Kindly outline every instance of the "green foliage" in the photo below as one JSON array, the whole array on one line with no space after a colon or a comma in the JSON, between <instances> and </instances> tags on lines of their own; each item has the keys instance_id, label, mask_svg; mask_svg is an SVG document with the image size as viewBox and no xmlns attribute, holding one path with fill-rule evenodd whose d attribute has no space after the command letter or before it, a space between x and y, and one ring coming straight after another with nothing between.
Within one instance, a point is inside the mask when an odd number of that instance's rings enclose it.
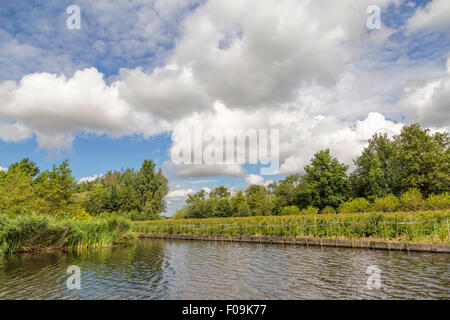
<instances>
[{"instance_id":1,"label":"green foliage","mask_svg":"<svg viewBox=\"0 0 450 320\"><path fill-rule=\"evenodd\" d=\"M295 215L300 214L300 209L296 206L285 206L282 211L282 215Z\"/></svg>"},{"instance_id":2,"label":"green foliage","mask_svg":"<svg viewBox=\"0 0 450 320\"><path fill-rule=\"evenodd\" d=\"M339 162L336 158L332 158L328 149L316 153L310 164L305 167L306 174L299 185L300 197L303 201L307 200L301 207L305 207L308 203L313 206L321 209L327 206L337 207L340 203L346 199L348 191L348 180L346 174L347 166Z\"/></svg>"},{"instance_id":3,"label":"green foliage","mask_svg":"<svg viewBox=\"0 0 450 320\"><path fill-rule=\"evenodd\" d=\"M412 188L402 194L400 198L400 201L402 209L406 211L416 211L424 208L425 206L425 202L419 189L415 188Z\"/></svg>"},{"instance_id":4,"label":"green foliage","mask_svg":"<svg viewBox=\"0 0 450 320\"><path fill-rule=\"evenodd\" d=\"M324 214L335 214L337 213L335 209L336 208L334 208L330 206L327 206L323 209L322 209L321 213Z\"/></svg>"},{"instance_id":5,"label":"green foliage","mask_svg":"<svg viewBox=\"0 0 450 320\"><path fill-rule=\"evenodd\" d=\"M179 210L178 210L173 214L172 219L185 219L186 217L185 211L181 209Z\"/></svg>"},{"instance_id":6,"label":"green foliage","mask_svg":"<svg viewBox=\"0 0 450 320\"><path fill-rule=\"evenodd\" d=\"M134 232L158 234L213 234L259 236L311 237L347 239L361 239L390 241L432 243L450 243L447 226L447 222L450 217L449 211L417 211L419 212L377 213L335 214L278 216L198 219L155 221L138 222L133 224Z\"/></svg>"},{"instance_id":7,"label":"green foliage","mask_svg":"<svg viewBox=\"0 0 450 320\"><path fill-rule=\"evenodd\" d=\"M439 195L435 195L433 194L429 195L426 201L426 205L427 209L436 210L443 210L450 209L450 193L447 192Z\"/></svg>"},{"instance_id":8,"label":"green foliage","mask_svg":"<svg viewBox=\"0 0 450 320\"><path fill-rule=\"evenodd\" d=\"M231 201L227 198L219 198L216 202L214 209L214 216L217 217L231 217L233 212L232 211L232 205Z\"/></svg>"},{"instance_id":9,"label":"green foliage","mask_svg":"<svg viewBox=\"0 0 450 320\"><path fill-rule=\"evenodd\" d=\"M263 186L257 185L250 185L246 191L247 203L253 216L258 216L271 215L272 209L272 205L271 200L269 196L268 190Z\"/></svg>"},{"instance_id":10,"label":"green foliage","mask_svg":"<svg viewBox=\"0 0 450 320\"><path fill-rule=\"evenodd\" d=\"M341 213L356 213L367 212L372 210L372 207L370 203L367 199L363 198L355 198L357 199L352 199L348 201L341 203L338 208L338 212Z\"/></svg>"},{"instance_id":11,"label":"green foliage","mask_svg":"<svg viewBox=\"0 0 450 320\"><path fill-rule=\"evenodd\" d=\"M118 217L111 217L104 219L83 220L79 221L72 219L63 219L40 215L24 215L14 218L10 218L3 216L0 217L0 254L51 248L80 249L98 247L104 247L121 244L127 242L134 237L131 232L132 225L128 220Z\"/></svg>"},{"instance_id":12,"label":"green foliage","mask_svg":"<svg viewBox=\"0 0 450 320\"><path fill-rule=\"evenodd\" d=\"M306 208L302 209L300 212L300 214L305 215L313 215L318 214L319 211L320 210L310 205Z\"/></svg>"},{"instance_id":13,"label":"green foliage","mask_svg":"<svg viewBox=\"0 0 450 320\"><path fill-rule=\"evenodd\" d=\"M373 205L374 211L379 212L394 212L400 209L401 208L401 204L399 200L395 195L391 194L384 197L375 199Z\"/></svg>"}]
</instances>

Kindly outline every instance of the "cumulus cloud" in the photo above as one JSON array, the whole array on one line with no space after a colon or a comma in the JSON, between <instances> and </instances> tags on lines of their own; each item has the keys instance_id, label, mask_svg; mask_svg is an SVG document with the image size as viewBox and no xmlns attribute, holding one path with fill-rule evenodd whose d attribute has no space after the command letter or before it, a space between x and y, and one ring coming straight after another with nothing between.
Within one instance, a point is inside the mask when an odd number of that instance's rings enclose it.
<instances>
[{"instance_id":1,"label":"cumulus cloud","mask_svg":"<svg viewBox=\"0 0 450 320\"><path fill-rule=\"evenodd\" d=\"M447 60L447 73L445 77L433 81L413 83L405 87L404 92L400 100L399 105L406 113L410 121L416 121L426 126L435 127L447 127L447 131L450 123L450 57Z\"/></svg>"},{"instance_id":2,"label":"cumulus cloud","mask_svg":"<svg viewBox=\"0 0 450 320\"><path fill-rule=\"evenodd\" d=\"M89 68L75 72L71 79L65 76L46 73L32 74L24 76L19 83L8 81L0 84L0 98L3 102L0 111L0 119L17 119L17 123L0 125L0 139L17 141L30 138L31 133L35 133L40 147L48 150L61 149L70 149L73 139L73 134L77 132L93 132L97 134L108 134L112 136L120 136L137 133L148 136L166 131L169 127L166 122L155 118L148 114L134 110L120 97L115 83L109 86L105 84L102 73L94 68Z\"/></svg>"},{"instance_id":3,"label":"cumulus cloud","mask_svg":"<svg viewBox=\"0 0 450 320\"><path fill-rule=\"evenodd\" d=\"M443 31L447 31L450 26L450 2L446 0L432 0L423 7L419 7L411 18L407 22L407 29L412 32L426 29L430 31L437 30Z\"/></svg>"},{"instance_id":4,"label":"cumulus cloud","mask_svg":"<svg viewBox=\"0 0 450 320\"><path fill-rule=\"evenodd\" d=\"M95 181L95 180L104 176L103 174L94 174L93 176L83 177L78 180L80 183L85 182L90 182Z\"/></svg>"},{"instance_id":5,"label":"cumulus cloud","mask_svg":"<svg viewBox=\"0 0 450 320\"><path fill-rule=\"evenodd\" d=\"M245 177L245 179L246 183L250 185L254 185L252 184L258 185L262 185L264 182L264 178L261 176L253 174L250 174Z\"/></svg>"},{"instance_id":6,"label":"cumulus cloud","mask_svg":"<svg viewBox=\"0 0 450 320\"><path fill-rule=\"evenodd\" d=\"M8 171L8 169L0 166L0 171L4 171L4 172Z\"/></svg>"}]
</instances>

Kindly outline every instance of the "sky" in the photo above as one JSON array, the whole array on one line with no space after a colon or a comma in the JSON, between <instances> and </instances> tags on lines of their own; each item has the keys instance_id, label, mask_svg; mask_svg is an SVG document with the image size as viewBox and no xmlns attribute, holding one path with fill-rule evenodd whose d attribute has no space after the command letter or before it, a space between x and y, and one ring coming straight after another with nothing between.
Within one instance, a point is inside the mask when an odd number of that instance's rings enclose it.
<instances>
[{"instance_id":1,"label":"sky","mask_svg":"<svg viewBox=\"0 0 450 320\"><path fill-rule=\"evenodd\" d=\"M403 125L417 122L434 131L450 131L450 0L413 1L389 0L242 0L238 1L222 0L77 0L30 1L3 1L0 7L0 171L27 156L45 170L67 158L77 181L89 180L112 170L139 168L144 159L153 159L169 180L167 216L182 206L188 194L222 185L229 187L232 192L245 189L249 184L267 184L294 173L300 173L316 152L329 147L333 155L350 166L375 132L385 132L391 136L399 133ZM279 168L268 175L261 174L262 164L176 164L172 156L176 146L175 137L186 138L185 129L194 126L224 132L228 129L260 129L279 132ZM370 10L373 6L379 8L380 25L376 27L376 11ZM79 17L70 9L72 5L79 9Z\"/></svg>"}]
</instances>

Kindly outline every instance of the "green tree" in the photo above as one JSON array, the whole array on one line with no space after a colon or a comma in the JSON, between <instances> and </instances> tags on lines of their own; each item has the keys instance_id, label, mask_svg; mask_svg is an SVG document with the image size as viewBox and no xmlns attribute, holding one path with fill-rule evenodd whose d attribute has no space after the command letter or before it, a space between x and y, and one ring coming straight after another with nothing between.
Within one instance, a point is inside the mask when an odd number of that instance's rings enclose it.
<instances>
[{"instance_id":1,"label":"green tree","mask_svg":"<svg viewBox=\"0 0 450 320\"><path fill-rule=\"evenodd\" d=\"M317 208L322 209L328 205L334 207L336 207L347 198L348 190L348 181L346 173L348 167L344 164L340 163L336 158L332 158L328 149L315 153L310 165L305 166L306 173L302 181L298 190L300 199L311 199L310 204ZM302 207L306 206L302 203Z\"/></svg>"},{"instance_id":2,"label":"green tree","mask_svg":"<svg viewBox=\"0 0 450 320\"><path fill-rule=\"evenodd\" d=\"M449 190L450 186L450 152L448 147L450 142L448 133L436 133L431 135L429 129L422 130L418 124L404 127L399 135L394 137L394 152L391 164L391 171L395 184L395 188L394 193L398 195L412 188L417 188L426 197L432 193L438 194Z\"/></svg>"},{"instance_id":3,"label":"green tree","mask_svg":"<svg viewBox=\"0 0 450 320\"><path fill-rule=\"evenodd\" d=\"M246 193L247 203L253 216L259 216L270 215L272 210L272 205L271 200L269 196L268 190L263 186L257 185L251 185L247 188Z\"/></svg>"},{"instance_id":4,"label":"green tree","mask_svg":"<svg viewBox=\"0 0 450 320\"><path fill-rule=\"evenodd\" d=\"M233 212L232 209L232 205L230 199L223 197L224 198L219 198L216 202L214 210L214 216L219 217L231 217Z\"/></svg>"}]
</instances>

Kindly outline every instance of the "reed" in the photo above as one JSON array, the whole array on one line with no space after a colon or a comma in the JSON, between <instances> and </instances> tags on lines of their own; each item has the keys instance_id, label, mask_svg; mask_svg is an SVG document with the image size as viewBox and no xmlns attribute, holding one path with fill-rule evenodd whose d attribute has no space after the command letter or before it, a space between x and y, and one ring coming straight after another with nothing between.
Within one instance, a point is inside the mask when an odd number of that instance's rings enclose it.
<instances>
[{"instance_id":1,"label":"reed","mask_svg":"<svg viewBox=\"0 0 450 320\"><path fill-rule=\"evenodd\" d=\"M427 211L383 213L333 214L277 216L263 216L232 218L188 219L133 222L133 231L140 233L167 234L200 234L281 236L292 237L306 237L352 239L366 239L415 242L420 243L450 243L448 225L450 214L449 210L441 211Z\"/></svg>"},{"instance_id":2,"label":"reed","mask_svg":"<svg viewBox=\"0 0 450 320\"><path fill-rule=\"evenodd\" d=\"M134 237L132 233L132 224L126 219L119 217L114 217L90 220L88 221L78 221L71 219L62 219L54 218L43 215L24 215L11 218L0 214L0 254L22 252L35 250L52 249L74 249L78 250L82 249L106 247L126 243Z\"/></svg>"}]
</instances>

